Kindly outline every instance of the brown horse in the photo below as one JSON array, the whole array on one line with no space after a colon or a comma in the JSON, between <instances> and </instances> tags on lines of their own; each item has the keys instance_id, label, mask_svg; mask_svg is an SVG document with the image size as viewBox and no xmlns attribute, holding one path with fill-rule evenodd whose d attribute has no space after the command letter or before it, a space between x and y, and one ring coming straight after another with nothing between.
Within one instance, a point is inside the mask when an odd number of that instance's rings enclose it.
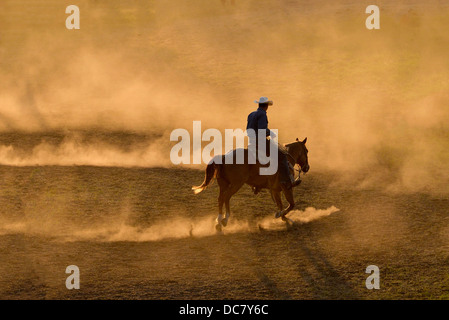
<instances>
[{"instance_id":1,"label":"brown horse","mask_svg":"<svg viewBox=\"0 0 449 320\"><path fill-rule=\"evenodd\" d=\"M287 189L279 183L278 175L278 171L273 175L259 175L260 164L248 164L246 160L245 164L225 163L224 158L224 154L216 157L223 157L220 165L214 162L215 157L209 163L206 169L205 179L201 185L192 188L196 194L201 192L210 184L214 177L216 178L219 186L219 195L218 199L219 211L216 227L217 231L221 231L223 226L227 225L230 214L230 199L245 183L255 188L269 188L273 200L280 210L275 214L275 218L282 217L282 220L287 221L285 215L293 209L295 205L292 188ZM309 170L308 157L308 151L305 145L307 138L302 141L296 140L295 142L284 145L288 154L288 159L292 167L297 164L300 166L300 170L305 173ZM281 192L283 192L289 204L284 210L281 198ZM244 148L245 159L248 159L248 150ZM226 216L223 218L223 203L226 208Z\"/></svg>"}]
</instances>

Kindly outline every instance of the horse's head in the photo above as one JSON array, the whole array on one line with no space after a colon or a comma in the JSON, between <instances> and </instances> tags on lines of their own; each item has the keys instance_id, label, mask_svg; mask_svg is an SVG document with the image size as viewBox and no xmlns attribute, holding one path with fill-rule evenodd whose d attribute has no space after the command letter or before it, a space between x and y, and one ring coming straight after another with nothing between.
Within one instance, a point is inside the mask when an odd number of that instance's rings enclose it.
<instances>
[{"instance_id":1,"label":"horse's head","mask_svg":"<svg viewBox=\"0 0 449 320\"><path fill-rule=\"evenodd\" d=\"M301 171L305 173L309 171L310 167L308 161L308 150L306 146L307 138L307 137L302 141L300 141L297 137L296 142L295 142L288 145L290 150L291 147L291 154L294 155L295 161L301 167Z\"/></svg>"}]
</instances>

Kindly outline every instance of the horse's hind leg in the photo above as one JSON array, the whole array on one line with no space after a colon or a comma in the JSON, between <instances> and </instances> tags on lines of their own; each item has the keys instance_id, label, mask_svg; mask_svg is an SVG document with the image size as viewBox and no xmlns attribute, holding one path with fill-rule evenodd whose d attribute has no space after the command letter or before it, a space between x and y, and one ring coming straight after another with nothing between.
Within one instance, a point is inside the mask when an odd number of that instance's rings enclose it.
<instances>
[{"instance_id":1,"label":"horse's hind leg","mask_svg":"<svg viewBox=\"0 0 449 320\"><path fill-rule=\"evenodd\" d=\"M222 225L225 226L227 225L229 217L230 217L230 198L241 188L244 183L245 182L238 183L229 185L229 186L223 194L223 198L226 209L226 216L221 222Z\"/></svg>"},{"instance_id":2,"label":"horse's hind leg","mask_svg":"<svg viewBox=\"0 0 449 320\"><path fill-rule=\"evenodd\" d=\"M216 220L217 224L216 227L217 231L221 231L222 222L224 218L223 215L224 195L225 191L227 190L229 185L227 182L220 179L216 179L218 180L219 188L218 207L219 211L218 216Z\"/></svg>"},{"instance_id":3,"label":"horse's hind leg","mask_svg":"<svg viewBox=\"0 0 449 320\"><path fill-rule=\"evenodd\" d=\"M224 197L223 196L224 190L221 186L220 188L218 200L218 205L219 211L217 219L216 218L217 224L217 230L219 225L220 227L223 219L224 219L223 214Z\"/></svg>"}]
</instances>

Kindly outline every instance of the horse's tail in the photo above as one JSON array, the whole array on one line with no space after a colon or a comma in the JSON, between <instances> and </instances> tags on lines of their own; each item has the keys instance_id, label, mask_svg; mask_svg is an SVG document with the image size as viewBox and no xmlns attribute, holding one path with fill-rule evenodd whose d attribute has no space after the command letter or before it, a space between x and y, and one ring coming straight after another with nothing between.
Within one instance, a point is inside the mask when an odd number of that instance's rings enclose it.
<instances>
[{"instance_id":1,"label":"horse's tail","mask_svg":"<svg viewBox=\"0 0 449 320\"><path fill-rule=\"evenodd\" d=\"M203 183L199 186L193 186L192 189L193 190L196 195L206 189L208 185L212 182L213 178L217 176L220 166L221 165L217 164L212 160L213 161L210 161L206 168L205 178L204 179Z\"/></svg>"}]
</instances>

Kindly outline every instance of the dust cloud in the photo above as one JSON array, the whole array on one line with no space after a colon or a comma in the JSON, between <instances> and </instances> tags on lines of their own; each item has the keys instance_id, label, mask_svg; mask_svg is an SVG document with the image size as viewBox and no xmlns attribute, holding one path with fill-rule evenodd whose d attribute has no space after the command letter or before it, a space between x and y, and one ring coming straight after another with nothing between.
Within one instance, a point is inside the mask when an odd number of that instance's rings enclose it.
<instances>
[{"instance_id":1,"label":"dust cloud","mask_svg":"<svg viewBox=\"0 0 449 320\"><path fill-rule=\"evenodd\" d=\"M169 135L174 128L191 129L193 120L201 120L203 128L245 128L247 114L256 108L253 100L266 95L275 102L268 112L270 128L278 128L280 141L287 143L308 136L309 160L312 170L330 170L340 172L342 185L354 185L364 188L379 186L392 191L431 192L446 193L449 179L448 123L449 119L449 73L448 46L449 6L441 1L375 1L381 9L381 30L368 31L365 27L367 1L277 1L271 0L235 1L235 5L223 5L221 1L198 0L194 5L184 1L107 1L80 0L81 30L65 30L65 7L71 3L59 0L30 2L3 0L0 6L0 162L6 165L29 165L170 166L169 153L171 146ZM108 140L108 135L117 132L138 137L139 141L123 149L123 139ZM46 134L64 136L55 142L40 137ZM101 138L85 140L85 136L99 133ZM12 143L8 138L12 133L15 138Z\"/></svg>"},{"instance_id":2,"label":"dust cloud","mask_svg":"<svg viewBox=\"0 0 449 320\"><path fill-rule=\"evenodd\" d=\"M129 137L123 137L120 143L112 141L105 141L101 139L88 139L80 133L75 134L67 134L61 139L56 141L51 141L44 139L32 147L26 148L17 144L4 145L0 145L0 156L2 165L25 166L48 165L61 165L65 166L78 165L112 166L125 167L148 166L148 167L155 166L164 167L168 165L166 159L163 155L163 143L160 138L154 137L132 148L124 148L121 146L122 142L129 142Z\"/></svg>"},{"instance_id":3,"label":"dust cloud","mask_svg":"<svg viewBox=\"0 0 449 320\"><path fill-rule=\"evenodd\" d=\"M29 236L38 236L49 237L57 241L69 242L80 241L117 242L121 241L136 242L145 242L194 237L216 236L215 226L216 222L211 216L193 219L180 216L171 218L163 222L153 224L147 227L135 226L129 223L130 211L125 211L121 214L121 218L116 220L108 219L106 223L93 226L72 225L68 226L64 220L51 219L45 223L36 223L35 219L23 219L18 222L1 222L0 227L0 235L25 234ZM271 217L267 217L256 221L248 221L237 218L232 218L227 227L223 229L223 234L245 233L252 232L286 230L286 222ZM332 205L327 209L317 209L309 207L304 210L292 210L288 216L293 225L305 224L326 217L340 210Z\"/></svg>"},{"instance_id":4,"label":"dust cloud","mask_svg":"<svg viewBox=\"0 0 449 320\"><path fill-rule=\"evenodd\" d=\"M293 224L298 225L305 224L328 216L340 210L334 206L332 206L326 209L318 209L311 207L309 207L304 210L292 210L287 216ZM264 219L258 224L264 229L267 230L277 230L285 228L285 222L279 219L275 221L272 217L268 217Z\"/></svg>"}]
</instances>

